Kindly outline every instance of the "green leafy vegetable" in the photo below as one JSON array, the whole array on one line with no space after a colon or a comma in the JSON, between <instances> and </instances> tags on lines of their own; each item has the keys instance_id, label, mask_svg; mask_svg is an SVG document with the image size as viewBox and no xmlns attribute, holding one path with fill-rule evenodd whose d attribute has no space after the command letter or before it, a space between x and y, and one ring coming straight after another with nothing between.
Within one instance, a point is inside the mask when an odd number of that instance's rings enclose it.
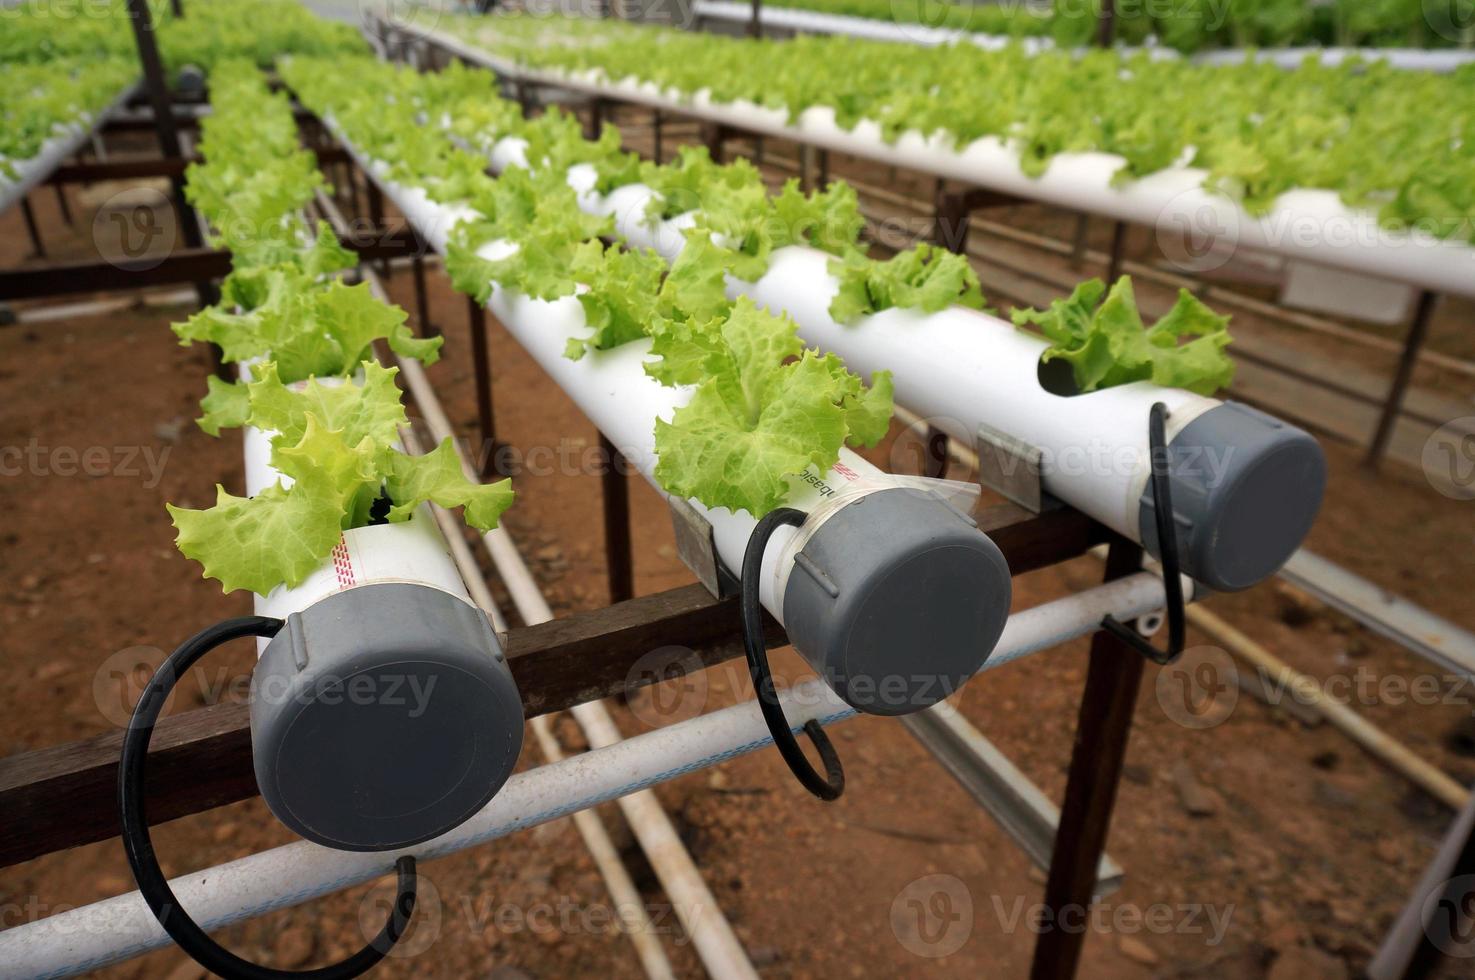
<instances>
[{"instance_id":1,"label":"green leafy vegetable","mask_svg":"<svg viewBox=\"0 0 1475 980\"><path fill-rule=\"evenodd\" d=\"M1139 314L1130 277L1121 277L1102 301L1105 285L1096 278L1081 284L1067 299L1054 301L1048 310L1016 310L1012 316L1016 325L1036 324L1053 344L1042 357L1046 361L1061 359L1071 364L1076 385L1082 393L1144 379L1163 386L1179 387L1208 395L1230 384L1235 368L1223 349L1232 341L1227 329L1228 318L1216 314L1185 289L1180 291L1173 309L1150 328L1146 328Z\"/></svg>"},{"instance_id":2,"label":"green leafy vegetable","mask_svg":"<svg viewBox=\"0 0 1475 980\"><path fill-rule=\"evenodd\" d=\"M881 412L890 419L889 378L868 393L835 357L804 350L792 321L763 312L743 297L726 318L697 322L662 321L653 331L653 353L662 359L647 370L664 383L697 385L689 402L676 411L671 421L656 420L657 478L670 491L698 499L706 505L762 515L780 504L789 491L786 479L812 465L825 472L834 464L847 437L878 439L876 419Z\"/></svg>"},{"instance_id":3,"label":"green leafy vegetable","mask_svg":"<svg viewBox=\"0 0 1475 980\"><path fill-rule=\"evenodd\" d=\"M828 310L836 322L847 323L861 316L894 307L917 308L927 312L936 312L954 304L981 310L984 302L978 277L966 257L924 243L886 260L875 260L852 248L843 258L829 262L829 271L840 279L840 288Z\"/></svg>"}]
</instances>

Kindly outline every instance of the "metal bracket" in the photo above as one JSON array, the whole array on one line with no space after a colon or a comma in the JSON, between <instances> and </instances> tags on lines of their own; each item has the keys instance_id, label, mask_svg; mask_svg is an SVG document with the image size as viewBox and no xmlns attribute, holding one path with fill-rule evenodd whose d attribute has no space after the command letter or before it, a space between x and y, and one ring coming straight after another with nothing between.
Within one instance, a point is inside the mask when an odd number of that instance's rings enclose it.
<instances>
[{"instance_id":1,"label":"metal bracket","mask_svg":"<svg viewBox=\"0 0 1475 980\"><path fill-rule=\"evenodd\" d=\"M979 482L1036 515L1045 509L1047 498L1041 483L1042 450L986 424L980 424L976 433Z\"/></svg>"},{"instance_id":2,"label":"metal bracket","mask_svg":"<svg viewBox=\"0 0 1475 980\"><path fill-rule=\"evenodd\" d=\"M712 525L685 499L670 497L668 502L676 543L677 554L713 596L719 598L737 594L739 582L722 564L716 553Z\"/></svg>"}]
</instances>

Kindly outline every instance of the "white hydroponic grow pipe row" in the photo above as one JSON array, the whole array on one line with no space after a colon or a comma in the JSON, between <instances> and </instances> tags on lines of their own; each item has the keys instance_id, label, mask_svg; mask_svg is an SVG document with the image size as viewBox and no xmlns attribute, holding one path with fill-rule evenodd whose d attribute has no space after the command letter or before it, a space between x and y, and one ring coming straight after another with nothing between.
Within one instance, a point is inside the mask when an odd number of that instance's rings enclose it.
<instances>
[{"instance_id":1,"label":"white hydroponic grow pipe row","mask_svg":"<svg viewBox=\"0 0 1475 980\"><path fill-rule=\"evenodd\" d=\"M401 853L427 861L574 813L765 747L772 742L756 701L748 701L513 776L496 797L471 819L438 838L398 852L344 852L301 841L175 878L170 887L201 927L210 930L307 901L388 873ZM168 945L170 941L136 891L0 932L0 962L9 975L47 980L97 969ZM1106 614L1127 622L1161 607L1165 597L1160 577L1144 572L1011 615L985 669L993 668L1095 631ZM820 681L812 678L781 692L786 717L796 732L811 719L826 725L855 713Z\"/></svg>"},{"instance_id":2,"label":"white hydroponic grow pipe row","mask_svg":"<svg viewBox=\"0 0 1475 980\"><path fill-rule=\"evenodd\" d=\"M759 11L762 26L809 33L849 36L870 40L930 46L966 41L986 49L997 49L1016 42L1029 52L1055 48L1054 40L1046 36L1022 36L1018 38L908 22L895 22L812 10L764 5ZM1349 60L1384 61L1396 69L1449 73L1462 65L1475 62L1475 49L1372 48L1303 46L1297 47L1252 49L1236 48L1202 51L1189 56L1189 61L1205 64L1235 64L1250 58L1291 70L1301 65L1310 56L1331 67ZM744 24L752 21L752 5L731 0L695 0L692 7L693 16ZM1153 44L1146 49L1161 57L1181 57L1176 50ZM1118 46L1124 53L1141 49L1129 46Z\"/></svg>"},{"instance_id":3,"label":"white hydroponic grow pipe row","mask_svg":"<svg viewBox=\"0 0 1475 980\"><path fill-rule=\"evenodd\" d=\"M664 386L643 371L652 344L648 338L626 343L609 351L593 351L575 362L564 355L568 338L589 336L581 305L573 295L549 303L496 287L487 307L554 381L663 497L671 496L653 477L656 462L654 420L670 418L691 396L691 388ZM472 215L468 208L442 205L430 199L421 188L402 185L387 176L388 166L364 157L329 116L323 118L350 154L435 251L445 254L451 228ZM829 473L790 478L791 492L786 505L809 511L817 508L824 499L865 489L887 479L887 475L850 450L841 448L840 465ZM796 527L780 527L775 531L767 549L760 586L760 602L782 624L784 590L793 561L780 561L801 535ZM694 499L689 503L711 523L717 550L729 569L738 569L756 521L749 513L706 507Z\"/></svg>"},{"instance_id":4,"label":"white hydroponic grow pipe row","mask_svg":"<svg viewBox=\"0 0 1475 980\"><path fill-rule=\"evenodd\" d=\"M27 160L13 162L19 176L12 181L0 175L0 212L4 212L17 203L36 186L45 180L63 161L77 152L90 140L99 126L132 96L139 83L127 85L110 104L96 113L83 116L58 128L57 132L46 140L37 154Z\"/></svg>"},{"instance_id":5,"label":"white hydroponic grow pipe row","mask_svg":"<svg viewBox=\"0 0 1475 980\"><path fill-rule=\"evenodd\" d=\"M1027 36L1016 39L1008 36L967 31L959 28L937 27L920 23L896 22L797 8L762 5L760 12L761 26L807 33L841 35L876 41L913 44L920 46L937 46L964 41L993 51L1018 41L1028 52L1055 47L1052 39L1042 36ZM694 17L748 24L752 19L752 5L731 0L695 0L691 9Z\"/></svg>"},{"instance_id":6,"label":"white hydroponic grow pipe row","mask_svg":"<svg viewBox=\"0 0 1475 980\"><path fill-rule=\"evenodd\" d=\"M993 647L1006 619L1013 585L1003 554L973 520L944 500L937 486L887 474L844 448L828 473L813 467L788 477L787 504L807 515L799 525L780 524L771 530L753 584L758 600L788 632L792 644L847 702L868 713L895 715L922 709L951 693L976 672ZM662 496L669 496L656 480L656 420L668 420L692 397L694 386L667 387L645 373L651 342L647 337L573 360L565 356L568 339L590 336L581 302L573 294L548 303L494 284L488 308L564 392ZM433 249L444 252L451 228L472 214L465 206L445 207L429 199L423 190L390 180L384 163L364 158L325 113L324 122ZM716 556L736 575L758 522L752 514L688 502L710 525ZM484 258L508 254L515 245L498 241L482 247ZM903 653L893 638L924 639L917 649Z\"/></svg>"},{"instance_id":7,"label":"white hydroponic grow pipe row","mask_svg":"<svg viewBox=\"0 0 1475 980\"><path fill-rule=\"evenodd\" d=\"M1310 437L1261 413L1182 390L1141 382L1073 396L1060 395L1041 379L1041 358L1050 343L986 313L955 306L933 314L894 308L843 326L830 317L827 308L839 289L838 279L828 271L829 254L792 245L773 252L767 273L754 284L729 279L728 295L743 295L795 319L805 340L838 355L857 371L893 370L897 401L966 445L977 445L982 430L997 432L1041 451L1041 481L1048 492L1133 540L1156 546L1154 519L1144 500L1150 472L1148 416L1155 402L1166 406L1165 440L1174 450L1175 510L1185 571L1214 588L1246 588L1277 570L1305 536L1319 504L1324 473L1319 451ZM642 184L625 185L604 196L594 191L594 168L579 164L567 175L584 211L613 217L616 232L633 246L650 248L671 262L685 246L684 230L694 224L694 213L652 224L645 213L655 191ZM526 142L514 136L497 142L488 157L494 170L525 165Z\"/></svg>"},{"instance_id":8,"label":"white hydroponic grow pipe row","mask_svg":"<svg viewBox=\"0 0 1475 980\"><path fill-rule=\"evenodd\" d=\"M838 152L1064 208L1158 228L1163 234L1196 246L1203 241L1281 254L1296 260L1448 293L1475 297L1475 246L1422 233L1382 229L1374 212L1347 207L1334 190L1296 189L1281 195L1271 213L1256 218L1232 199L1203 187L1207 172L1199 168L1173 167L1117 187L1111 181L1123 162L1119 156L1098 152L1057 154L1041 177L1031 177L1021 170L1019 152L992 136L958 149L944 133L931 138L910 130L891 143L882 139L880 125L865 119L848 131L837 124L833 108L812 105L790 125L787 111L740 102L717 103L704 91L689 95L631 78L611 80L598 71L571 73L526 68L434 29L403 25L403 30L436 44L460 58L508 77L641 105Z\"/></svg>"},{"instance_id":9,"label":"white hydroponic grow pipe row","mask_svg":"<svg viewBox=\"0 0 1475 980\"><path fill-rule=\"evenodd\" d=\"M749 958L657 798L646 790L620 797L619 803L646 856L676 908L677 914L708 974L716 980L739 980L756 976ZM484 545L523 622L529 626L553 620L553 614L515 544L503 527L480 533ZM419 362L400 357L401 374L436 441L454 437L454 431ZM602 701L576 705L569 710L595 748L607 747L621 737ZM529 721L546 754L559 746L546 716L538 716ZM602 825L596 817L580 829L596 858L605 847ZM460 461L468 480L479 479L463 455ZM624 872L621 864L611 872Z\"/></svg>"}]
</instances>

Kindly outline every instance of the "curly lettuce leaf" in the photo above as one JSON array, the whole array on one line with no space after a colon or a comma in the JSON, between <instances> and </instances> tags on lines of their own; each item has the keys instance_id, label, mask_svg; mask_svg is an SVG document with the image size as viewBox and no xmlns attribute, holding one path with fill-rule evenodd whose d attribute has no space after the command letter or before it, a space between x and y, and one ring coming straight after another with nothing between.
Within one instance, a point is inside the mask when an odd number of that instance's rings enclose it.
<instances>
[{"instance_id":1,"label":"curly lettuce leaf","mask_svg":"<svg viewBox=\"0 0 1475 980\"><path fill-rule=\"evenodd\" d=\"M204 414L196 421L201 430L212 436L218 436L222 428L237 428L245 425L250 413L249 393L246 385L239 382L231 383L212 375L207 378L208 394L200 401Z\"/></svg>"},{"instance_id":2,"label":"curly lettuce leaf","mask_svg":"<svg viewBox=\"0 0 1475 980\"><path fill-rule=\"evenodd\" d=\"M381 366L377 361L365 361L362 366L364 377L362 383L327 384L314 379L300 385L289 386L281 379L276 364L269 362L256 365L253 370L253 380L247 385L250 408L247 423L263 430L278 433L273 442L286 447L298 443L306 433L310 415L329 429L343 433L345 440L355 444L366 437L379 446L389 446L408 422L395 380L399 368Z\"/></svg>"},{"instance_id":3,"label":"curly lettuce leaf","mask_svg":"<svg viewBox=\"0 0 1475 980\"><path fill-rule=\"evenodd\" d=\"M657 254L648 250L625 250L613 245L607 247L592 239L576 248L571 267L572 276L588 288L577 295L584 311L586 323L594 330L589 338L569 338L565 354L576 361L589 350L607 350L644 336L653 319L665 265Z\"/></svg>"},{"instance_id":4,"label":"curly lettuce leaf","mask_svg":"<svg viewBox=\"0 0 1475 980\"><path fill-rule=\"evenodd\" d=\"M656 420L657 481L670 492L698 499L707 506L746 511L759 516L780 505L789 493L788 478L812 465L825 472L834 464L847 438L865 441L878 439L876 418L881 411L890 419L889 376L868 393L835 357L804 350L793 321L761 311L748 298L740 298L728 316L700 322L663 320L654 328L652 352L661 359L646 369L666 384L696 384L691 399L667 420Z\"/></svg>"},{"instance_id":5,"label":"curly lettuce leaf","mask_svg":"<svg viewBox=\"0 0 1475 980\"><path fill-rule=\"evenodd\" d=\"M388 516L390 521L407 520L418 506L426 501L448 508L464 506L464 518L469 525L482 530L496 529L501 514L511 506L515 497L510 478L491 484L483 484L469 480L451 439L447 438L432 451L418 457L396 452L389 454L385 488L393 504Z\"/></svg>"},{"instance_id":6,"label":"curly lettuce leaf","mask_svg":"<svg viewBox=\"0 0 1475 980\"><path fill-rule=\"evenodd\" d=\"M264 595L282 583L290 587L300 584L331 551L341 537L341 511L330 498L316 496L297 487L288 490L278 483L249 498L235 497L217 485L217 505L201 511L166 505L177 532L176 545L180 552L203 566L203 577L220 581L223 593L243 589Z\"/></svg>"},{"instance_id":7,"label":"curly lettuce leaf","mask_svg":"<svg viewBox=\"0 0 1475 980\"><path fill-rule=\"evenodd\" d=\"M844 323L893 307L915 308L932 314L955 304L980 310L985 303L977 275L966 257L925 243L885 260L871 259L857 249L849 249L842 258L829 261L829 272L840 279L840 287L829 308L829 313L837 322Z\"/></svg>"},{"instance_id":8,"label":"curly lettuce leaf","mask_svg":"<svg viewBox=\"0 0 1475 980\"><path fill-rule=\"evenodd\" d=\"M1175 306L1149 329L1141 319L1130 277L1121 277L1098 305L1106 286L1095 278L1079 285L1069 298L1054 301L1047 310L1020 309L1012 314L1015 325L1036 324L1053 344L1043 355L1043 361L1062 359L1071 365L1076 386L1082 393L1143 380L1208 395L1231 383L1235 366L1224 350L1232 339L1227 329L1229 317L1216 314L1187 290L1180 290Z\"/></svg>"}]
</instances>

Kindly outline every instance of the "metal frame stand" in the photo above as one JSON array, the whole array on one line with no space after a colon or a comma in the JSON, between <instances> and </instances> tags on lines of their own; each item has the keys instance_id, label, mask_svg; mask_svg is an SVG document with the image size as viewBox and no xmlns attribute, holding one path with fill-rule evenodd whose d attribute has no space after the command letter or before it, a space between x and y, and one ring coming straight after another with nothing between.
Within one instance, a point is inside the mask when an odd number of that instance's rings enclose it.
<instances>
[{"instance_id":1,"label":"metal frame stand","mask_svg":"<svg viewBox=\"0 0 1475 980\"><path fill-rule=\"evenodd\" d=\"M154 116L154 125L162 157L168 160L184 158L182 151L162 62L158 51L151 13L146 0L128 0L129 16L144 77L147 94ZM172 202L182 238L187 248L194 250L202 249L204 242L199 225L185 195L182 173L170 176ZM194 283L201 307L210 306L218 300L217 290L211 281L204 280Z\"/></svg>"},{"instance_id":2,"label":"metal frame stand","mask_svg":"<svg viewBox=\"0 0 1475 980\"><path fill-rule=\"evenodd\" d=\"M1403 349L1364 462L1370 468L1376 469L1385 454L1406 397L1407 391L1419 358L1419 354L1426 341L1433 312L1437 304L1438 294L1430 290L1424 290L1420 294L1405 340Z\"/></svg>"},{"instance_id":3,"label":"metal frame stand","mask_svg":"<svg viewBox=\"0 0 1475 980\"><path fill-rule=\"evenodd\" d=\"M473 297L467 296L468 328L470 334L474 367L481 459L479 471L484 480L496 475L497 445L496 441L490 360L487 338L487 320L484 308Z\"/></svg>"},{"instance_id":4,"label":"metal frame stand","mask_svg":"<svg viewBox=\"0 0 1475 980\"><path fill-rule=\"evenodd\" d=\"M601 486L609 598L612 604L630 600L634 594L627 464L616 446L601 431L599 438L602 465Z\"/></svg>"},{"instance_id":5,"label":"metal frame stand","mask_svg":"<svg viewBox=\"0 0 1475 980\"><path fill-rule=\"evenodd\" d=\"M1083 914L1093 900L1098 864L1103 855L1122 770L1145 659L1112 634L1102 629L1092 636L1087 677L1080 706L1069 774L1045 892L1045 905L1055 923L1078 910ZM1057 928L1042 933L1037 940L1030 974L1031 980L1065 980L1076 975L1087 931ZM1119 579L1141 570L1142 548L1119 537L1109 545L1104 581Z\"/></svg>"},{"instance_id":6,"label":"metal frame stand","mask_svg":"<svg viewBox=\"0 0 1475 980\"><path fill-rule=\"evenodd\" d=\"M46 256L44 245L39 232L39 228L28 196L21 198L20 205L25 225L32 249L32 256L36 258L42 258Z\"/></svg>"}]
</instances>

